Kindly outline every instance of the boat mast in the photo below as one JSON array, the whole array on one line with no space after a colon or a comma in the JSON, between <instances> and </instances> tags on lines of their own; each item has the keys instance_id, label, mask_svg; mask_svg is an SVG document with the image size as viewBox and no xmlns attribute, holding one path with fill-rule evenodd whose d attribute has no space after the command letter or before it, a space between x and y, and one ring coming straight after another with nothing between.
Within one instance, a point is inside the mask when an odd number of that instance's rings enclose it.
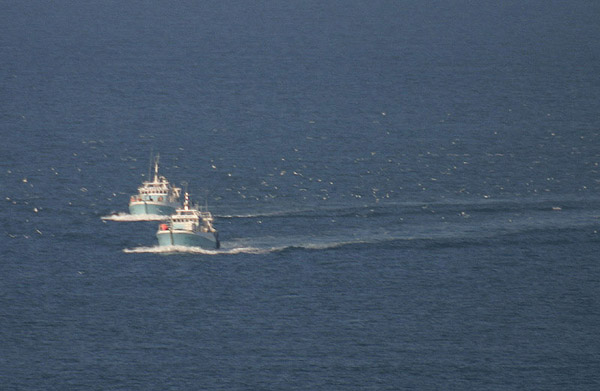
<instances>
[{"instance_id":1,"label":"boat mast","mask_svg":"<svg viewBox=\"0 0 600 391\"><path fill-rule=\"evenodd\" d=\"M185 192L184 205L184 210L188 210L189 208L189 199L187 191Z\"/></svg>"},{"instance_id":2,"label":"boat mast","mask_svg":"<svg viewBox=\"0 0 600 391\"><path fill-rule=\"evenodd\" d=\"M150 158L149 161L148 172L147 181L150 181L152 165L153 157L153 148L151 148Z\"/></svg>"},{"instance_id":3,"label":"boat mast","mask_svg":"<svg viewBox=\"0 0 600 391\"><path fill-rule=\"evenodd\" d=\"M159 158L159 154L157 154L155 158L154 165L154 178L153 182L158 182L158 168Z\"/></svg>"}]
</instances>

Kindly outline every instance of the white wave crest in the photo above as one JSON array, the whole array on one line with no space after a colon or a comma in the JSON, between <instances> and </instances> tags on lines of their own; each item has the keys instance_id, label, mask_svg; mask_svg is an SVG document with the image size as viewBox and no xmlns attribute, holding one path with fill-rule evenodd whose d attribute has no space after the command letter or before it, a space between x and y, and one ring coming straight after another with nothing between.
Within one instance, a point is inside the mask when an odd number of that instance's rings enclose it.
<instances>
[{"instance_id":1,"label":"white wave crest","mask_svg":"<svg viewBox=\"0 0 600 391\"><path fill-rule=\"evenodd\" d=\"M160 215L143 214L137 215L133 215L125 213L120 213L107 216L102 216L101 219L103 220L123 222L149 221L160 221L167 220L170 216Z\"/></svg>"}]
</instances>

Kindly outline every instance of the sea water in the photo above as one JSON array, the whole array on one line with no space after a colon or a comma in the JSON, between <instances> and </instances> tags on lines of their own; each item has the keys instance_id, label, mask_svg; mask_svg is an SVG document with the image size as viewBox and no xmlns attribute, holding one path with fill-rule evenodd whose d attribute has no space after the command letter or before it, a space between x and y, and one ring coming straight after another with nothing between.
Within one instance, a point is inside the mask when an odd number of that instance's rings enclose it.
<instances>
[{"instance_id":1,"label":"sea water","mask_svg":"<svg viewBox=\"0 0 600 391\"><path fill-rule=\"evenodd\" d=\"M598 389L600 298L600 42L599 5L586 1L557 2L365 1L283 2L63 2L5 2L0 13L0 249L0 389L13 390L295 390ZM218 250L156 247L157 221L137 221L127 216L128 198L147 177L151 151L161 155L161 173L177 186L186 181L193 197L213 213L223 246Z\"/></svg>"}]
</instances>

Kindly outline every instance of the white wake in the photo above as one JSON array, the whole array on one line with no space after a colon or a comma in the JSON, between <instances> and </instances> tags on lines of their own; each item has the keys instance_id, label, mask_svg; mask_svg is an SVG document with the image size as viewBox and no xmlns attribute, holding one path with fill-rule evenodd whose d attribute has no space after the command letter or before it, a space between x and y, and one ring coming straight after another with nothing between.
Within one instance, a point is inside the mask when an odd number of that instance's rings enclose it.
<instances>
[{"instance_id":1,"label":"white wake","mask_svg":"<svg viewBox=\"0 0 600 391\"><path fill-rule=\"evenodd\" d=\"M299 249L308 250L322 250L333 249L345 246L366 243L370 241L360 240L348 240L346 241L316 242L289 243L282 245L270 245L266 244L252 245L242 245L238 247L215 249L206 249L199 247L177 246L147 246L124 249L123 252L128 253L151 253L164 254L183 253L213 255L257 254L263 254L279 252L287 250Z\"/></svg>"},{"instance_id":2,"label":"white wake","mask_svg":"<svg viewBox=\"0 0 600 391\"><path fill-rule=\"evenodd\" d=\"M144 221L160 221L167 220L170 216L161 215L143 214L137 215L133 215L125 213L119 213L115 214L106 216L102 216L101 219L107 221L129 222Z\"/></svg>"},{"instance_id":3,"label":"white wake","mask_svg":"<svg viewBox=\"0 0 600 391\"><path fill-rule=\"evenodd\" d=\"M263 249L251 247L242 247L227 249L218 249L212 250L199 247L177 246L155 246L151 247L139 247L128 249L124 249L123 252L128 253L164 253L162 254L181 253L199 254L210 255L220 255L243 254L263 254L271 251L267 249Z\"/></svg>"}]
</instances>

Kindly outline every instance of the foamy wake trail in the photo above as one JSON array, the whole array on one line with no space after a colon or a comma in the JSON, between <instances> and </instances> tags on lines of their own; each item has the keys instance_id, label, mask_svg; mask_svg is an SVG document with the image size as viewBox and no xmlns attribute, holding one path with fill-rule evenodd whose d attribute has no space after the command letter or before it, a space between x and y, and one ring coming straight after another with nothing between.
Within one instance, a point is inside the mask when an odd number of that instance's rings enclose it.
<instances>
[{"instance_id":1,"label":"foamy wake trail","mask_svg":"<svg viewBox=\"0 0 600 391\"><path fill-rule=\"evenodd\" d=\"M210 250L199 247L175 246L156 246L152 247L138 247L130 249L124 249L123 252L128 253L162 253L166 254L173 253L186 253L193 254L216 255L241 254L241 253L250 254L261 254L269 252L270 250L251 247L243 247L227 249Z\"/></svg>"},{"instance_id":2,"label":"foamy wake trail","mask_svg":"<svg viewBox=\"0 0 600 391\"><path fill-rule=\"evenodd\" d=\"M119 213L115 214L101 217L102 220L115 221L124 222L147 221L160 221L168 219L168 216L147 214L141 215L133 215L125 213Z\"/></svg>"},{"instance_id":3,"label":"foamy wake trail","mask_svg":"<svg viewBox=\"0 0 600 391\"><path fill-rule=\"evenodd\" d=\"M198 247L176 246L166 246L138 247L122 250L126 253L161 253L165 254L180 253L211 255L257 254L262 254L278 252L293 249L316 250L327 250L354 244L367 243L367 241L359 240L350 240L352 241L330 242L318 242L312 243L292 244L273 246L263 245L259 247L249 246L226 248L211 250Z\"/></svg>"}]
</instances>

